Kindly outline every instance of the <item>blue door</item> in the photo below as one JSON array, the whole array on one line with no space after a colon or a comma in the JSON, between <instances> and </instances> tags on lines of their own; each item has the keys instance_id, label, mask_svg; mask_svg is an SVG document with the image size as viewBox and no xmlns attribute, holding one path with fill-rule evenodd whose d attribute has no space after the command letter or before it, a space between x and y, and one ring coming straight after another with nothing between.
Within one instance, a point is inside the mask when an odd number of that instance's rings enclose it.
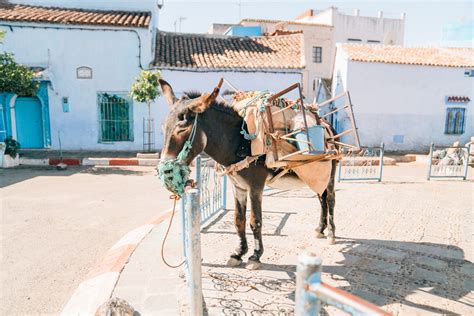
<instances>
[{"instance_id":1,"label":"blue door","mask_svg":"<svg viewBox=\"0 0 474 316\"><path fill-rule=\"evenodd\" d=\"M17 139L21 146L21 148L33 149L34 148L44 148L43 128L41 108L41 103L37 98L17 97L15 104L15 115L16 123Z\"/></svg>"}]
</instances>

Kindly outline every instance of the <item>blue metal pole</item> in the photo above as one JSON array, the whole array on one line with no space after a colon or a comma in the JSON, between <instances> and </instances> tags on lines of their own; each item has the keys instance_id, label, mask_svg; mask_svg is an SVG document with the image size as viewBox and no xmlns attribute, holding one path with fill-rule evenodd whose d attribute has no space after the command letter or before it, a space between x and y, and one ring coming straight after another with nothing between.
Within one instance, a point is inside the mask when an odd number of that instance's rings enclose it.
<instances>
[{"instance_id":1,"label":"blue metal pole","mask_svg":"<svg viewBox=\"0 0 474 316\"><path fill-rule=\"evenodd\" d=\"M201 215L200 206L200 194L198 189L191 189L186 192L186 206L185 206L187 218L186 227L186 233L188 241L186 247L188 267L186 268L190 315L203 316L203 304L201 270L201 253L200 230Z\"/></svg>"},{"instance_id":2,"label":"blue metal pole","mask_svg":"<svg viewBox=\"0 0 474 316\"><path fill-rule=\"evenodd\" d=\"M381 182L382 178L383 163L384 153L384 144L382 141L381 146L380 160L379 173L378 182Z\"/></svg>"},{"instance_id":3,"label":"blue metal pole","mask_svg":"<svg viewBox=\"0 0 474 316\"><path fill-rule=\"evenodd\" d=\"M342 156L341 160L339 160L338 176L338 182L342 181L341 180L341 173L343 157Z\"/></svg>"},{"instance_id":4,"label":"blue metal pole","mask_svg":"<svg viewBox=\"0 0 474 316\"><path fill-rule=\"evenodd\" d=\"M315 295L306 290L312 285L321 283L321 270L322 260L312 253L303 253L298 256L298 260L296 280L295 307L295 315L300 316L319 315L320 307L320 302Z\"/></svg>"},{"instance_id":5,"label":"blue metal pole","mask_svg":"<svg viewBox=\"0 0 474 316\"><path fill-rule=\"evenodd\" d=\"M182 226L182 233L183 251L183 255L185 259L187 258L186 255L186 243L187 245L186 236L186 221L185 202L185 196L183 196L181 200L181 207L180 205L181 210L181 214Z\"/></svg>"},{"instance_id":6,"label":"blue metal pole","mask_svg":"<svg viewBox=\"0 0 474 316\"><path fill-rule=\"evenodd\" d=\"M429 166L427 180L429 181L431 176L432 164L432 160L434 149L434 143L431 143L430 147L429 160Z\"/></svg>"},{"instance_id":7,"label":"blue metal pole","mask_svg":"<svg viewBox=\"0 0 474 316\"><path fill-rule=\"evenodd\" d=\"M227 188L227 176L223 176L222 182L223 180L222 197L223 200L222 205L222 209L226 209L227 201L227 194L226 196Z\"/></svg>"},{"instance_id":8,"label":"blue metal pole","mask_svg":"<svg viewBox=\"0 0 474 316\"><path fill-rule=\"evenodd\" d=\"M467 149L466 158L464 162L464 173L463 180L466 180L467 178L468 168L469 164L470 152L471 143L470 142L467 146Z\"/></svg>"},{"instance_id":9,"label":"blue metal pole","mask_svg":"<svg viewBox=\"0 0 474 316\"><path fill-rule=\"evenodd\" d=\"M196 159L196 181L199 189L201 189L202 185L201 180L201 167L202 159L201 155L198 155Z\"/></svg>"}]
</instances>

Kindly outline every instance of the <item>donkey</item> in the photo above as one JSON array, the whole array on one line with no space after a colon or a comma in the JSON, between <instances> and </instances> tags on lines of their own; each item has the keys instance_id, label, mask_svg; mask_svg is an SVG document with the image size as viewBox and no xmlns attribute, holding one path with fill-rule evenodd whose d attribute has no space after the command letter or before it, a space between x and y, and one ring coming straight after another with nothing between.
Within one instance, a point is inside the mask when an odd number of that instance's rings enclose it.
<instances>
[{"instance_id":1,"label":"donkey","mask_svg":"<svg viewBox=\"0 0 474 316\"><path fill-rule=\"evenodd\" d=\"M164 125L164 142L162 152L162 161L176 159L190 135L194 133L191 150L182 163L189 165L195 157L204 152L218 163L225 167L243 160L242 150L250 152L250 143L244 139L241 130L243 119L235 110L224 103L215 100L219 93L219 87L209 94L186 93L179 100L175 95L169 83L161 79L159 81L163 94L169 105L169 112ZM247 198L249 197L251 206L250 225L255 242L253 255L249 256L246 268L251 269L258 269L264 249L262 239L262 203L263 191L267 180L271 178L277 172L266 167L264 159L259 159L249 167L229 176L232 183L235 202L234 224L240 241L236 250L231 254L227 264L231 266L239 266L242 262L242 257L249 251L245 232L246 220ZM322 208L319 225L316 230L316 238L323 238L325 230L329 224L328 240L330 244L335 244L335 235L334 214L335 198L334 181L336 166L336 162L332 160L329 184L323 194L318 195ZM197 114L199 119L194 120Z\"/></svg>"}]
</instances>

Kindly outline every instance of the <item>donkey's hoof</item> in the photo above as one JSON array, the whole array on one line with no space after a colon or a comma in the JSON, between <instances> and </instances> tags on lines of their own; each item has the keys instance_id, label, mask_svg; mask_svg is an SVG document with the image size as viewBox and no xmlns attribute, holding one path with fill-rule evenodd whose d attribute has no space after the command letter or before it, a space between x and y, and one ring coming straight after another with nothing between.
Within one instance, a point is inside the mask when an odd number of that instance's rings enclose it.
<instances>
[{"instance_id":1,"label":"donkey's hoof","mask_svg":"<svg viewBox=\"0 0 474 316\"><path fill-rule=\"evenodd\" d=\"M235 267L239 266L242 262L241 258L240 260L236 258L232 257L231 256L227 262L227 266L234 267Z\"/></svg>"},{"instance_id":2,"label":"donkey's hoof","mask_svg":"<svg viewBox=\"0 0 474 316\"><path fill-rule=\"evenodd\" d=\"M245 268L249 270L256 270L260 267L261 263L262 262L258 261L249 260L247 263Z\"/></svg>"},{"instance_id":3,"label":"donkey's hoof","mask_svg":"<svg viewBox=\"0 0 474 316\"><path fill-rule=\"evenodd\" d=\"M336 240L335 237L331 236L333 237L328 237L328 243L329 245L333 245L336 244Z\"/></svg>"},{"instance_id":4,"label":"donkey's hoof","mask_svg":"<svg viewBox=\"0 0 474 316\"><path fill-rule=\"evenodd\" d=\"M316 233L316 238L320 239L325 237L326 236L322 233L318 231Z\"/></svg>"}]
</instances>

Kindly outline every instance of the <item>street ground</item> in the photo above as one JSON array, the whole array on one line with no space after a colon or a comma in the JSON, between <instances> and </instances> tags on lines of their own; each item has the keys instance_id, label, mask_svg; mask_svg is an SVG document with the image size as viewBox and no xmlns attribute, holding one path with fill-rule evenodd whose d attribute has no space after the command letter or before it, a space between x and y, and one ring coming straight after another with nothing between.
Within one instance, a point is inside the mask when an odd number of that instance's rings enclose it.
<instances>
[{"instance_id":1,"label":"street ground","mask_svg":"<svg viewBox=\"0 0 474 316\"><path fill-rule=\"evenodd\" d=\"M326 239L316 239L314 231L319 220L319 203L313 192L308 189L293 191L268 190L264 196L263 241L265 250L261 268L256 271L250 271L241 266L237 268L226 267L226 262L231 251L239 243L233 224L233 211L224 212L202 230L203 290L209 315L268 315L293 314L294 292L297 255L306 250L317 254L323 259L323 281L368 300L395 315L453 314L468 315L474 311L474 251L473 247L474 217L474 183L471 174L468 181L450 180L426 181L426 165L402 164L394 167L384 167L384 182L340 183L336 184L336 201L335 216L337 244L329 246ZM248 257L253 252L253 237L249 228L246 232L250 247ZM334 315L335 309L328 308L329 315Z\"/></svg>"},{"instance_id":2,"label":"street ground","mask_svg":"<svg viewBox=\"0 0 474 316\"><path fill-rule=\"evenodd\" d=\"M153 167L70 167L65 171L57 171L53 168L32 168L0 169L1 225L1 280L0 315L39 314L58 314L73 292L91 268L111 246L127 232L146 222L154 216L172 206L169 193L163 190L157 178Z\"/></svg>"},{"instance_id":3,"label":"street ground","mask_svg":"<svg viewBox=\"0 0 474 316\"><path fill-rule=\"evenodd\" d=\"M306 249L315 252L323 259L323 280L366 299L395 314L455 313L465 315L472 313L474 302L474 252L472 248L474 220L474 187L472 167L467 181L453 180L426 181L426 165L401 164L393 167L384 167L383 182L341 183L336 185L336 225L337 245L330 246L325 239L315 239L313 234L319 218L320 207L315 195L307 189L292 191L266 190L264 201L264 253L260 270L248 271L242 267L232 268L225 266L229 253L237 244L231 211L223 212L203 229L202 240L204 296L209 314L254 315L283 312L291 314L294 301L294 276L297 255ZM171 202L154 175L153 167L97 167L93 168L71 168L62 172L51 169L30 169L0 170L2 202L1 234L2 242L2 287L0 315L33 314L57 314L93 265L123 234L144 223L159 212L171 208ZM121 276L114 294L126 299L143 315L156 315L159 309L174 310L177 301L184 302L182 287L176 276L169 280L169 275L180 271L164 267L158 252L164 232L155 230L146 238L132 255ZM180 261L183 243L179 237L179 216L176 217L167 246L166 257L174 264ZM250 255L254 247L250 229L248 233ZM171 295L172 285L180 290ZM232 208L231 197L227 208Z\"/></svg>"}]
</instances>

